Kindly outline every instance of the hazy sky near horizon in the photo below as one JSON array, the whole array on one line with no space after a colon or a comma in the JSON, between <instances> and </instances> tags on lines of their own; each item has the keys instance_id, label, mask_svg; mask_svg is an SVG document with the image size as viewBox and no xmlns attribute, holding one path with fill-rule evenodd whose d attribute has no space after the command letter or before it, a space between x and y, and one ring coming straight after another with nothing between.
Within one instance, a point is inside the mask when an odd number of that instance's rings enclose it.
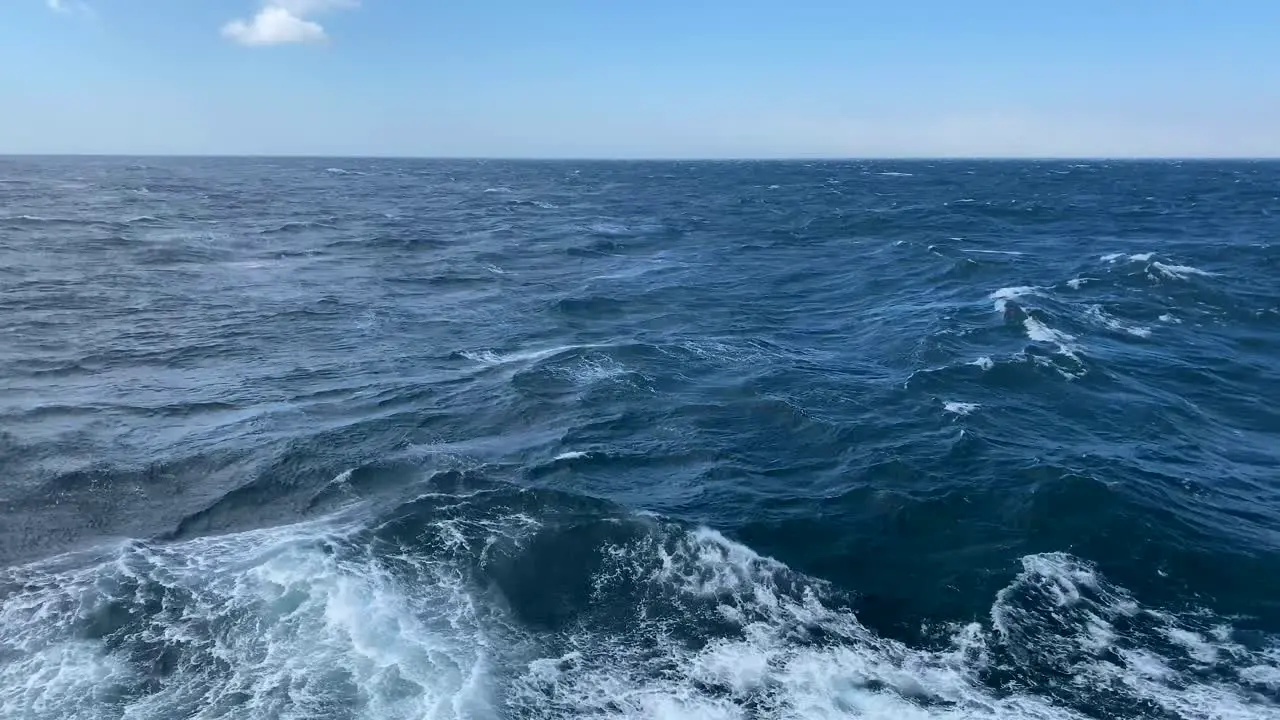
<instances>
[{"instance_id":1,"label":"hazy sky near horizon","mask_svg":"<svg viewBox=\"0 0 1280 720\"><path fill-rule=\"evenodd\" d=\"M1100 156L1280 156L1280 2L1269 0L878 1L840 0L540 0L0 0L0 153L259 154L535 157Z\"/></svg>"}]
</instances>

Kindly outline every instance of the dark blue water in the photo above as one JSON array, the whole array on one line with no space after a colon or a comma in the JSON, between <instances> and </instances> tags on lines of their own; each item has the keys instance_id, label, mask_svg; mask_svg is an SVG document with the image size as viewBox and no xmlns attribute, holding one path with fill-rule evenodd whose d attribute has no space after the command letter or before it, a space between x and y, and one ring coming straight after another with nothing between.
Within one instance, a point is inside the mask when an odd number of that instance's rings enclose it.
<instances>
[{"instance_id":1,"label":"dark blue water","mask_svg":"<svg viewBox=\"0 0 1280 720\"><path fill-rule=\"evenodd\" d=\"M0 160L0 718L1079 718L1280 718L1280 251L1280 164L1187 162L637 163L12 158Z\"/></svg>"}]
</instances>

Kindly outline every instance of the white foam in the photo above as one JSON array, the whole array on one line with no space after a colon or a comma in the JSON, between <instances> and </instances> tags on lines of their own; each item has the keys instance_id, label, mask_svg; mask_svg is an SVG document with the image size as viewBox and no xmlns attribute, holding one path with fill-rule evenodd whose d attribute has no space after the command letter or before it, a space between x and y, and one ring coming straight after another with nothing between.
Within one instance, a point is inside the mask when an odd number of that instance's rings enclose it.
<instances>
[{"instance_id":1,"label":"white foam","mask_svg":"<svg viewBox=\"0 0 1280 720\"><path fill-rule=\"evenodd\" d=\"M1167 278L1183 280L1188 279L1191 275L1206 276L1213 276L1216 274L1193 267L1184 265L1171 265L1158 262L1153 262L1149 267Z\"/></svg>"},{"instance_id":2,"label":"white foam","mask_svg":"<svg viewBox=\"0 0 1280 720\"><path fill-rule=\"evenodd\" d=\"M1025 296L1038 294L1043 288L1036 286L1015 286L1009 287L1001 288L991 293L988 297L994 301L994 308L996 312L1003 313L1006 309L1008 301L1017 299Z\"/></svg>"},{"instance_id":3,"label":"white foam","mask_svg":"<svg viewBox=\"0 0 1280 720\"><path fill-rule=\"evenodd\" d=\"M0 716L8 718L151 718L192 717L224 708L243 718L325 717L344 707L359 708L365 717L394 718L456 716L449 708L483 713L489 705L486 686L489 652L476 611L456 572L431 561L409 560L398 574L365 554L343 552L344 531L315 524L200 539L168 547L129 543L104 563L70 570L22 568L23 589L0 600L0 653L17 653L24 659L0 666ZM163 676L148 679L148 659L165 648L172 664ZM124 624L107 637L84 636L84 630L102 623Z\"/></svg>"},{"instance_id":4,"label":"white foam","mask_svg":"<svg viewBox=\"0 0 1280 720\"><path fill-rule=\"evenodd\" d=\"M992 610L992 626L1005 641L1020 644L1037 652L1034 662L1074 676L1080 688L1107 688L1125 693L1131 704L1143 703L1158 706L1172 718L1257 719L1276 716L1280 706L1244 687L1270 676L1270 670L1280 669L1280 655L1274 647L1253 651L1231 641L1232 629L1220 625L1203 633L1191 625L1201 616L1180 617L1143 607L1124 590L1107 582L1090 566L1068 555L1056 553L1023 558L1023 572L999 594ZM1161 639L1172 642L1177 651L1161 652ZM1124 622L1127 629L1122 635L1114 630L1116 622Z\"/></svg>"},{"instance_id":5,"label":"white foam","mask_svg":"<svg viewBox=\"0 0 1280 720\"><path fill-rule=\"evenodd\" d=\"M1112 253L1101 256L1100 260L1110 263L1115 263L1122 258L1131 262L1150 262L1155 255L1153 252L1147 252L1145 253L1128 254L1122 253Z\"/></svg>"},{"instance_id":6,"label":"white foam","mask_svg":"<svg viewBox=\"0 0 1280 720\"><path fill-rule=\"evenodd\" d=\"M992 691L978 678L994 662L991 650L1004 645L1016 649L1004 657L1033 656L1032 663L1047 662L1060 674L1085 678L1075 691L1085 704L1092 704L1094 686L1123 694L1122 708L1152 703L1168 710L1171 718L1262 719L1277 711L1275 703L1218 678L1191 676L1174 668L1174 660L1135 646L1111 627L1121 617L1145 617L1156 622L1176 622L1145 611L1124 592L1109 585L1089 566L1061 553L1023 558L1023 572L999 595L991 610L991 632L974 623L956 631L951 648L935 651L919 650L874 634L848 613L825 604L822 584L794 587L795 576L783 565L703 529L675 542L616 549L596 588L607 597L612 584L631 589L626 580L641 582L646 597L675 588L688 597L668 622L643 612L638 630L598 646L598 637L574 634L571 652L533 662L513 690L518 708L542 707L544 717L820 718L1064 720L1084 717L1071 709L1025 691ZM680 643L667 625L711 609L720 620L738 629L699 646ZM1267 659L1257 654L1246 659L1261 662L1249 677L1267 678ZM1117 645L1118 666L1104 651Z\"/></svg>"},{"instance_id":7,"label":"white foam","mask_svg":"<svg viewBox=\"0 0 1280 720\"><path fill-rule=\"evenodd\" d=\"M973 253L1011 256L1022 256L1026 254L1020 251L998 250L965 248L963 251ZM949 238L953 240L962 240L962 238Z\"/></svg>"},{"instance_id":8,"label":"white foam","mask_svg":"<svg viewBox=\"0 0 1280 720\"><path fill-rule=\"evenodd\" d=\"M606 356L584 357L573 363L556 367L552 372L563 377L580 386L589 386L601 382L620 379L630 374L630 370L624 365Z\"/></svg>"},{"instance_id":9,"label":"white foam","mask_svg":"<svg viewBox=\"0 0 1280 720\"><path fill-rule=\"evenodd\" d=\"M493 187L486 188L481 192L485 193L489 193L506 194L513 192L511 188L503 186Z\"/></svg>"},{"instance_id":10,"label":"white foam","mask_svg":"<svg viewBox=\"0 0 1280 720\"><path fill-rule=\"evenodd\" d=\"M1219 651L1218 644L1211 642L1198 632L1178 627L1165 628L1165 633L1169 640L1183 647L1196 660L1205 664L1213 664L1219 659Z\"/></svg>"},{"instance_id":11,"label":"white foam","mask_svg":"<svg viewBox=\"0 0 1280 720\"><path fill-rule=\"evenodd\" d=\"M533 350L526 350L507 353L502 353L490 350L470 351L464 351L460 353L463 357L487 365L502 365L538 361L570 351L595 347L594 345L565 345Z\"/></svg>"},{"instance_id":12,"label":"white foam","mask_svg":"<svg viewBox=\"0 0 1280 720\"><path fill-rule=\"evenodd\" d=\"M1178 324L1182 322L1182 320L1171 315L1166 313L1159 316L1159 321L1174 324Z\"/></svg>"},{"instance_id":13,"label":"white foam","mask_svg":"<svg viewBox=\"0 0 1280 720\"><path fill-rule=\"evenodd\" d=\"M21 215L0 216L0 221L7 221L30 222L36 223L53 222L58 222L55 219L42 216L27 214L19 214Z\"/></svg>"},{"instance_id":14,"label":"white foam","mask_svg":"<svg viewBox=\"0 0 1280 720\"><path fill-rule=\"evenodd\" d=\"M1048 326L1033 316L1029 315L1022 321L1028 338L1036 342L1051 344L1055 345L1059 354L1069 357L1074 360L1079 361L1078 353L1080 349L1075 343L1075 336L1059 331Z\"/></svg>"},{"instance_id":15,"label":"white foam","mask_svg":"<svg viewBox=\"0 0 1280 720\"><path fill-rule=\"evenodd\" d=\"M1280 649L1270 649L1261 653L1264 664L1251 665L1240 670L1239 674L1242 679L1250 683L1267 687L1273 691L1280 691Z\"/></svg>"},{"instance_id":16,"label":"white foam","mask_svg":"<svg viewBox=\"0 0 1280 720\"><path fill-rule=\"evenodd\" d=\"M1094 305L1087 310L1088 316L1096 322L1111 330L1128 334L1136 337L1147 338L1151 336L1151 331L1148 327L1126 325L1118 319L1107 314L1100 306Z\"/></svg>"},{"instance_id":17,"label":"white foam","mask_svg":"<svg viewBox=\"0 0 1280 720\"><path fill-rule=\"evenodd\" d=\"M1080 277L1069 280L1067 283L1069 287L1075 290L1079 290L1084 283L1091 279L1087 278Z\"/></svg>"},{"instance_id":18,"label":"white foam","mask_svg":"<svg viewBox=\"0 0 1280 720\"><path fill-rule=\"evenodd\" d=\"M625 224L612 222L597 222L589 225L587 229L596 234L608 237L623 237L635 234L636 232L632 227Z\"/></svg>"},{"instance_id":19,"label":"white foam","mask_svg":"<svg viewBox=\"0 0 1280 720\"><path fill-rule=\"evenodd\" d=\"M1085 374L1086 370L1073 370L1062 367L1060 363L1056 363L1050 358L1036 355L1028 356L1024 353L1020 353L1018 357L1022 360L1029 360L1038 366L1055 371L1065 379L1070 380L1077 380Z\"/></svg>"},{"instance_id":20,"label":"white foam","mask_svg":"<svg viewBox=\"0 0 1280 720\"><path fill-rule=\"evenodd\" d=\"M894 172L889 171L885 172L879 172L875 174L888 177L911 177L915 176L911 173L899 172Z\"/></svg>"},{"instance_id":21,"label":"white foam","mask_svg":"<svg viewBox=\"0 0 1280 720\"><path fill-rule=\"evenodd\" d=\"M944 411L950 413L962 416L968 415L982 406L976 403L960 402L949 401L944 403Z\"/></svg>"},{"instance_id":22,"label":"white foam","mask_svg":"<svg viewBox=\"0 0 1280 720\"><path fill-rule=\"evenodd\" d=\"M590 453L582 451L567 451L569 452L564 452L554 457L553 461L557 462L574 460L586 458L590 456Z\"/></svg>"},{"instance_id":23,"label":"white foam","mask_svg":"<svg viewBox=\"0 0 1280 720\"><path fill-rule=\"evenodd\" d=\"M19 718L151 718L232 716L246 720L313 717L404 718L859 718L875 720L1081 720L1084 716L1053 699L1074 696L1080 703L1109 702L1109 714L1146 705L1176 720L1259 720L1276 717L1280 705L1253 689L1273 686L1280 674L1280 651L1233 644L1230 627L1198 628L1196 621L1145 608L1083 561L1061 553L1026 556L1016 577L996 596L988 621L956 628L949 647L922 649L879 636L843 607L834 589L706 528L687 532L653 517L637 521L643 535L607 542L591 584L592 609L562 630L528 629L508 616L507 603L464 580L478 550L481 564L493 545L475 546L475 538L538 527L533 518L442 517L435 526L447 550L399 546L376 558L356 529L333 520L160 546L131 543L101 562L60 560L0 571L0 654L0 716ZM1010 676L1045 673L1077 678L1055 688L1054 698L1016 687L993 688L983 679L987 670ZM126 624L107 641L88 632L100 623ZM172 662L163 676L145 677L161 653ZM1211 673L1193 664L1215 657ZM611 620L596 624L596 607Z\"/></svg>"},{"instance_id":24,"label":"white foam","mask_svg":"<svg viewBox=\"0 0 1280 720\"><path fill-rule=\"evenodd\" d=\"M988 371L994 368L995 363L990 357L982 356L967 364L976 366L984 371Z\"/></svg>"}]
</instances>

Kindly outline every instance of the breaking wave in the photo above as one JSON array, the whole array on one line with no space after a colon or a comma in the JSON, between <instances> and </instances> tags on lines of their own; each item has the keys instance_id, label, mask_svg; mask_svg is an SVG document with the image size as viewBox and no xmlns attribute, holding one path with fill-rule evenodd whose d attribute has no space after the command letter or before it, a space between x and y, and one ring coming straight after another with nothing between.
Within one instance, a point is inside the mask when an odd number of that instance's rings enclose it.
<instances>
[{"instance_id":1,"label":"breaking wave","mask_svg":"<svg viewBox=\"0 0 1280 720\"><path fill-rule=\"evenodd\" d=\"M651 718L1079 718L1099 707L1127 717L1136 707L1150 717L1261 719L1280 711L1280 650L1271 637L1246 637L1221 618L1149 608L1079 559L1060 553L1027 556L986 616L951 628L934 647L915 647L877 634L857 619L852 596L706 528L690 528L657 518L608 512L587 520L556 495L531 499L527 491L475 486L462 493L432 493L358 522L350 512L306 523L170 544L132 541L95 553L66 555L1 572L0 713L14 718L329 717L374 718L606 717Z\"/></svg>"}]
</instances>

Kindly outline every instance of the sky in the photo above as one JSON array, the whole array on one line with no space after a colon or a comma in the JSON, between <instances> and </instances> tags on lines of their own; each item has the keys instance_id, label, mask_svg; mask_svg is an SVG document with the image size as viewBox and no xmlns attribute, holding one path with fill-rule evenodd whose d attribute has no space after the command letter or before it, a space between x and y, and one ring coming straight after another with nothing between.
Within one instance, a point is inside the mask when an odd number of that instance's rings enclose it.
<instances>
[{"instance_id":1,"label":"sky","mask_svg":"<svg viewBox=\"0 0 1280 720\"><path fill-rule=\"evenodd\" d=\"M0 0L0 153L307 155L618 158L823 157L1280 157L1280 3L1275 0L607 0Z\"/></svg>"}]
</instances>

